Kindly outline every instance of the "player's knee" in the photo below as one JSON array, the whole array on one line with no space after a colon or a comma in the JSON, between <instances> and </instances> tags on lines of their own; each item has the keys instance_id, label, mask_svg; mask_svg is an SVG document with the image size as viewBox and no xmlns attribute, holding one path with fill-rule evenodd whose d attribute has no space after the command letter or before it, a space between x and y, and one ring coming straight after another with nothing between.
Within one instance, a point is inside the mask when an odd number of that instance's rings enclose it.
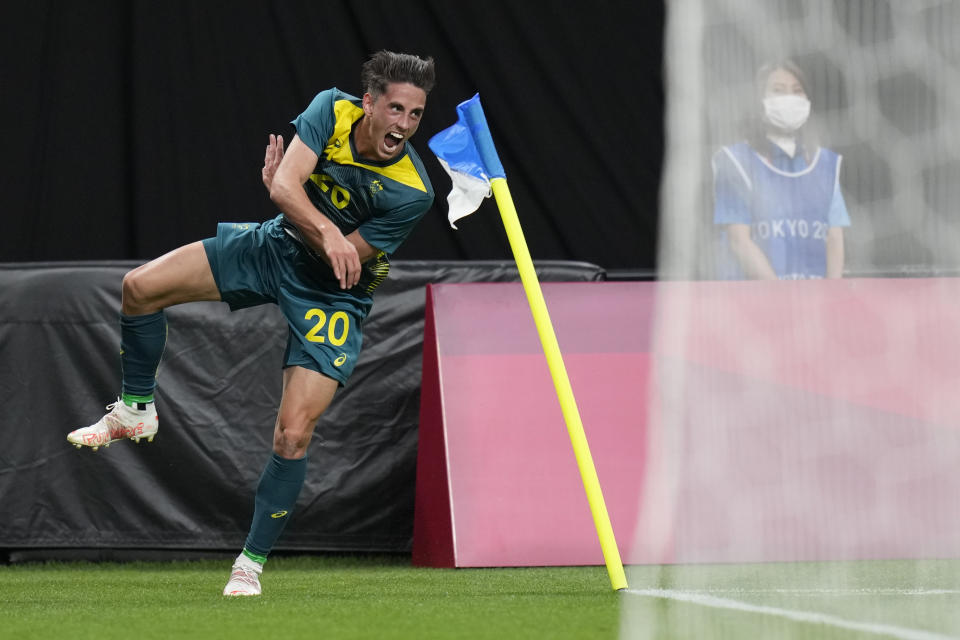
<instances>
[{"instance_id":1,"label":"player's knee","mask_svg":"<svg viewBox=\"0 0 960 640\"><path fill-rule=\"evenodd\" d=\"M302 457L306 454L316 420L310 420L304 417L298 418L280 415L274 437L274 451L282 457L294 459Z\"/></svg>"},{"instance_id":2,"label":"player's knee","mask_svg":"<svg viewBox=\"0 0 960 640\"><path fill-rule=\"evenodd\" d=\"M123 311L129 315L135 315L152 311L149 307L150 300L139 269L134 269L126 274L123 279L122 286L122 303Z\"/></svg>"}]
</instances>

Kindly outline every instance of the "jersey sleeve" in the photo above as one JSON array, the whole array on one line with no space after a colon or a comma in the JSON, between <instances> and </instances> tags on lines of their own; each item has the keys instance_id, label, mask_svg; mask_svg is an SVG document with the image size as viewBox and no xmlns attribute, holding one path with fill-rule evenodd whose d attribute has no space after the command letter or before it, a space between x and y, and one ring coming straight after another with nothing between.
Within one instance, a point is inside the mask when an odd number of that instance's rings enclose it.
<instances>
[{"instance_id":1,"label":"jersey sleeve","mask_svg":"<svg viewBox=\"0 0 960 640\"><path fill-rule=\"evenodd\" d=\"M291 122L295 128L299 137L318 157L322 155L327 144L334 131L335 125L334 103L336 99L336 93L334 89L328 89L317 94L305 110Z\"/></svg>"},{"instance_id":2,"label":"jersey sleeve","mask_svg":"<svg viewBox=\"0 0 960 640\"><path fill-rule=\"evenodd\" d=\"M358 229L361 236L367 243L389 255L393 254L408 236L432 204L433 197L430 193L366 221Z\"/></svg>"},{"instance_id":3,"label":"jersey sleeve","mask_svg":"<svg viewBox=\"0 0 960 640\"><path fill-rule=\"evenodd\" d=\"M718 225L735 224L750 224L752 220L749 202L750 183L744 170L727 149L723 148L715 153L712 159L712 165L714 177L714 223Z\"/></svg>"}]
</instances>

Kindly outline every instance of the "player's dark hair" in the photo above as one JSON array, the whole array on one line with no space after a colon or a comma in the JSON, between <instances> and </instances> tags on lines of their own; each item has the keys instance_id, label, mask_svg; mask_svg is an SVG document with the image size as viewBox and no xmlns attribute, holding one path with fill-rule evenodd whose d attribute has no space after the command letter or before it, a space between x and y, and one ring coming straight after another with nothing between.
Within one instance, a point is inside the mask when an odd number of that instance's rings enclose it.
<instances>
[{"instance_id":1,"label":"player's dark hair","mask_svg":"<svg viewBox=\"0 0 960 640\"><path fill-rule=\"evenodd\" d=\"M374 100L385 92L388 84L393 83L409 83L429 93L435 83L435 71L433 57L423 59L414 55L381 50L371 56L369 60L363 64L361 71L361 83L365 92L370 93Z\"/></svg>"}]
</instances>

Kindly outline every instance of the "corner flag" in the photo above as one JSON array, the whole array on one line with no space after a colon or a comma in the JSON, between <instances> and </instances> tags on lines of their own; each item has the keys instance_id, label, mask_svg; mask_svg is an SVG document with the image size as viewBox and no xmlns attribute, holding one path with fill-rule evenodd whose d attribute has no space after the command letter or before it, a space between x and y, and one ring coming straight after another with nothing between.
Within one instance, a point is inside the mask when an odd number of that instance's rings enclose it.
<instances>
[{"instance_id":1,"label":"corner flag","mask_svg":"<svg viewBox=\"0 0 960 640\"><path fill-rule=\"evenodd\" d=\"M479 98L477 94L457 106L458 119L455 124L432 137L427 143L453 180L453 190L448 197L449 207L448 219L453 227L456 220L474 212L492 190L512 249L551 374L585 489L612 586L616 591L627 588L626 578L590 451L559 347L540 286L506 181L505 172L496 151Z\"/></svg>"},{"instance_id":2,"label":"corner flag","mask_svg":"<svg viewBox=\"0 0 960 640\"><path fill-rule=\"evenodd\" d=\"M428 144L452 179L453 188L448 197L448 220L455 230L457 220L476 211L484 199L491 195L490 179L505 178L505 173L494 146L479 99L479 93L457 106L458 119L455 124L432 137Z\"/></svg>"}]
</instances>

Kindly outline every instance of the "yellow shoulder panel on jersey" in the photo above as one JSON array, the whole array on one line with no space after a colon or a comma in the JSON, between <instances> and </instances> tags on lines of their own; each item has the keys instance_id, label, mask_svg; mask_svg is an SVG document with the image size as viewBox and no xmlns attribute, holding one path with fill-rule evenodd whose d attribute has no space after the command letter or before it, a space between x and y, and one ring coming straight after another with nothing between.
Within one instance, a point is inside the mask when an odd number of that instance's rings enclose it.
<instances>
[{"instance_id":1,"label":"yellow shoulder panel on jersey","mask_svg":"<svg viewBox=\"0 0 960 640\"><path fill-rule=\"evenodd\" d=\"M352 163L352 156L349 143L349 137L353 124L363 116L363 109L355 105L348 100L337 100L334 105L335 125L334 131L330 138L324 151L327 159L342 164Z\"/></svg>"},{"instance_id":2,"label":"yellow shoulder panel on jersey","mask_svg":"<svg viewBox=\"0 0 960 640\"><path fill-rule=\"evenodd\" d=\"M350 163L376 173L384 176L405 185L423 192L427 190L419 173L413 163L409 155L405 155L401 160L389 166L383 167L353 162Z\"/></svg>"},{"instance_id":3,"label":"yellow shoulder panel on jersey","mask_svg":"<svg viewBox=\"0 0 960 640\"><path fill-rule=\"evenodd\" d=\"M337 100L334 106L336 122L334 131L324 151L327 159L339 164L357 166L386 177L405 185L423 192L427 191L422 179L409 156L405 155L400 161L385 167L376 166L356 161L352 154L349 142L349 134L355 122L363 116L363 110L348 100Z\"/></svg>"}]
</instances>

